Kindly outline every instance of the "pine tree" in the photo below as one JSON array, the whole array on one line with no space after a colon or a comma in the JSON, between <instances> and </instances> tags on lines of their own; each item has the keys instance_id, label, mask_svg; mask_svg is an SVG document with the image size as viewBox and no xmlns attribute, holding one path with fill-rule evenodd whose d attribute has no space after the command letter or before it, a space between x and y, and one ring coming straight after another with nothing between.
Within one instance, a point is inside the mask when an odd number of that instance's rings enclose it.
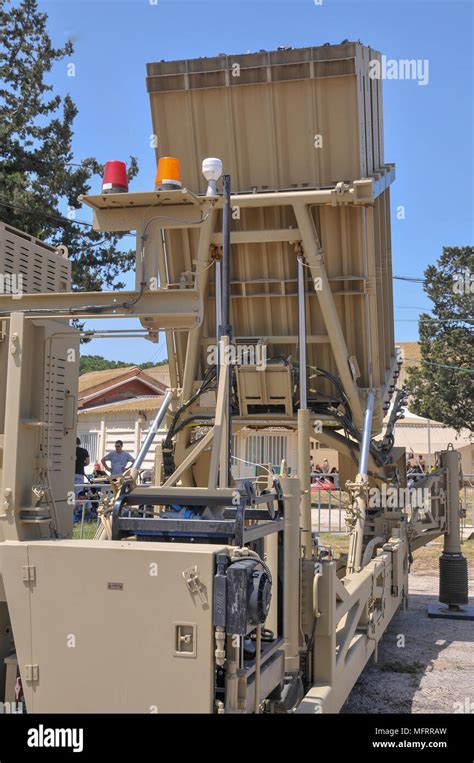
<instances>
[{"instance_id":1,"label":"pine tree","mask_svg":"<svg viewBox=\"0 0 474 763\"><path fill-rule=\"evenodd\" d=\"M47 14L38 11L37 0L22 0L14 6L10 0L0 0L0 26L2 33L0 44L0 220L55 245L66 244L72 264L73 284L76 290L99 291L104 287L115 289L125 286L116 278L122 273L130 270L134 262L134 251L122 252L117 258L117 242L126 234L109 234L99 233L70 219L80 207L77 196L90 192L89 180L95 175L102 175L102 167L93 157L76 164L72 148L73 123L78 111L70 96L53 95L47 76L54 64L71 55L74 47L69 40L62 48L54 48L47 30ZM138 173L136 160L132 156L128 172L130 180ZM66 202L71 212L66 218L59 209Z\"/></svg>"},{"instance_id":2,"label":"pine tree","mask_svg":"<svg viewBox=\"0 0 474 763\"><path fill-rule=\"evenodd\" d=\"M464 428L474 431L474 309L474 246L460 247L444 247L443 252L436 266L429 266L425 272L424 290L433 303L432 316L424 313L420 316L419 329L421 352L421 362L419 368L408 368L408 387L412 397L411 408L419 415L439 421L458 430Z\"/></svg>"}]
</instances>

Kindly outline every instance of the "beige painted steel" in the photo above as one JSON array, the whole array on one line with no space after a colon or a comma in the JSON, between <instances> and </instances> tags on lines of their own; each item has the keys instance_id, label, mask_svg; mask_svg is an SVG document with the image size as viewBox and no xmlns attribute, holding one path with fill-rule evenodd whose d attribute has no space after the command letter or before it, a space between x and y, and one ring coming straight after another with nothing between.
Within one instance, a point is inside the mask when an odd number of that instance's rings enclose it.
<instances>
[{"instance_id":1,"label":"beige painted steel","mask_svg":"<svg viewBox=\"0 0 474 763\"><path fill-rule=\"evenodd\" d=\"M72 531L72 510L70 497L74 482L78 370L79 362L79 332L64 322L49 320L26 320L22 313L12 313L5 339L0 344L0 441L2 456L0 472L1 488L0 539L38 539L56 533L60 537L68 537Z\"/></svg>"},{"instance_id":2,"label":"beige painted steel","mask_svg":"<svg viewBox=\"0 0 474 763\"><path fill-rule=\"evenodd\" d=\"M283 338L297 336L296 246L309 231L300 229L307 214L321 244L328 281L323 295L307 290L308 335L330 335L328 344L308 345L308 362L339 376L349 394L355 385L383 390L376 405L373 430L381 430L382 402L395 370L389 200L388 186L394 175L393 166L384 163L381 82L369 77L369 62L380 54L355 42L340 45L150 64L146 73L154 127L160 154L179 156L185 183L203 193L206 187L199 164L207 155L222 158L225 172L231 173L233 197L231 288L231 316L235 337L267 340L269 354L297 358L295 344ZM167 262L170 280L177 282L184 271L190 270L196 257L197 235L195 230L166 231ZM211 273L203 331L205 337L215 337L213 277ZM342 181L353 185L352 204L349 189L339 188L341 207L334 189L310 191L336 185ZM354 418L360 422L362 408L355 392L350 395ZM348 358L355 359L361 375L354 381L350 376ZM323 395L334 393L328 382L318 382L318 391ZM293 191L280 200L270 191ZM206 347L201 348L201 375L205 365ZM219 246L219 226L210 241ZM322 147L315 148L316 135L322 135ZM182 366L183 346L178 353L178 367ZM307 257L313 254L313 246L305 244ZM357 193L353 187L357 183L363 183Z\"/></svg>"},{"instance_id":3,"label":"beige painted steel","mask_svg":"<svg viewBox=\"0 0 474 763\"><path fill-rule=\"evenodd\" d=\"M336 562L323 560L321 564L321 575L317 582L317 602L319 615L316 625L313 653L314 666L313 685L298 708L297 713L334 713L339 711L371 655L376 653L378 642L406 596L408 589L407 542L395 530L394 535L380 550L378 556L367 565L361 572L346 576L340 581L336 571Z\"/></svg>"},{"instance_id":4,"label":"beige painted steel","mask_svg":"<svg viewBox=\"0 0 474 763\"><path fill-rule=\"evenodd\" d=\"M151 216L160 221L160 227L167 228L189 227L189 219L193 224L198 224L203 220L199 213L199 206L202 213L212 207L220 210L223 206L223 196L197 196L185 188L180 191L169 191L166 195L154 192L132 192L95 196L79 196L81 202L93 209L95 229L105 231L124 231L131 230L133 226L142 229ZM324 204L335 206L353 203L358 205L371 203L392 184L395 178L395 164L386 164L376 175L345 183L339 183L329 188L278 192L240 193L230 195L232 204L240 208L286 206L296 201L305 203ZM295 240L294 231L282 229L278 234L273 234L270 240L283 241ZM221 237L217 233L211 243L220 243ZM250 234L243 232L242 236L247 244ZM262 234L258 234L254 241L263 241ZM156 209L164 207L161 214L155 215Z\"/></svg>"},{"instance_id":5,"label":"beige painted steel","mask_svg":"<svg viewBox=\"0 0 474 763\"><path fill-rule=\"evenodd\" d=\"M18 664L16 654L14 653L8 655L5 659L5 702L15 703L16 699L15 691L16 687L18 670Z\"/></svg>"},{"instance_id":6,"label":"beige painted steel","mask_svg":"<svg viewBox=\"0 0 474 763\"><path fill-rule=\"evenodd\" d=\"M392 281L390 251L386 248L389 235L389 190L374 201L372 236L371 257L369 265L363 243L362 209L356 206L323 207L298 206L302 216L311 215L308 230L318 231L323 251L325 276L322 289L315 292L311 269L306 270L307 332L312 339L307 348L308 365L321 367L340 377L351 399L355 418L361 418L363 399L357 404L357 393L351 393L356 384L365 389L372 378L374 387L381 390L373 426L380 430L382 418L382 402L397 366L394 343ZM292 244L272 241L272 231L282 230L282 223L291 230L298 229L298 223L290 206L281 208L242 209L232 226L238 230L269 232L269 243L232 244L231 279L231 319L237 341L266 342L268 357L281 356L297 360L297 255ZM171 282L178 282L184 272L192 270L198 246L198 232L194 230L166 231L167 263ZM209 341L201 346L199 379L206 366L208 346L215 343L214 272L211 267L208 292L204 294L205 310L202 334ZM184 335L178 338L177 361L179 373L183 375L186 340ZM335 394L328 382L318 380L317 392L322 395ZM351 378L349 358L354 358L360 371L360 378ZM306 236L305 254L312 255L311 238L306 229L299 234ZM369 321L367 317L367 299L371 299Z\"/></svg>"},{"instance_id":7,"label":"beige painted steel","mask_svg":"<svg viewBox=\"0 0 474 763\"><path fill-rule=\"evenodd\" d=\"M285 506L283 611L286 671L297 672L303 655L312 687L301 705L301 712L338 711L407 593L407 531L412 549L448 530L447 548L458 548L457 463L445 456L451 517L447 526L447 502L438 495L424 518L400 509L376 512L365 519L362 570L346 575L330 554L314 560L308 501L309 427L317 412L291 410L292 368L298 363L297 257L305 258L308 363L337 375L350 401L354 420L359 427L368 387L376 392L375 431L381 428L382 406L395 371L389 208L393 166L384 164L380 82L368 78L369 58L378 54L354 42L345 45L150 65L148 71L154 126L161 152L178 154L187 182L197 192L205 190L199 164L206 155L220 155L234 183L231 285L231 320L236 341L265 343L270 365L263 372L250 367L237 375L241 398L260 398L263 410L278 398L285 412L251 414L250 404L232 424L267 426L276 420L299 428L300 478L281 477ZM223 641L213 627L213 585L216 553L230 550L214 545L62 540L71 530L71 507L66 500L73 479L77 366L77 333L64 323L21 310L78 310L95 316L91 303L110 304L108 294L50 294L23 295L19 307L11 295L0 296L0 310L11 311L0 338L0 445L2 449L0 575L11 618L28 712L214 712L215 648ZM202 197L185 189L179 192L99 195L82 199L93 208L97 230L137 230L137 291L116 294L111 317L139 316L145 326L166 329L172 378L184 403L197 388L207 365L208 345L216 342L213 261L221 255L222 198ZM186 434L179 436L174 455L178 470L168 481L180 487L152 487L156 502L171 489L178 504L193 495L205 502L215 495L231 503L235 491L227 484L221 444L226 439L227 365L223 365L215 405L208 400L199 412L214 411L214 428L192 448ZM282 654L256 670L253 687L239 671L239 647L227 633L225 712L252 712L283 678ZM311 404L337 398L334 387L309 370ZM340 435L322 434L347 455L347 441ZM277 564L275 536L266 546L273 572ZM0 657L6 653L10 637L3 629ZM369 461L378 478L394 467L378 469ZM146 500L150 487L134 490ZM235 557L253 552L232 548Z\"/></svg>"},{"instance_id":8,"label":"beige painted steel","mask_svg":"<svg viewBox=\"0 0 474 763\"><path fill-rule=\"evenodd\" d=\"M284 362L269 365L264 371L260 367L242 365L236 369L236 375L241 415L247 417L251 415L251 406L257 404L266 406L277 405L284 408L284 414L277 414L278 419L282 417L293 418L293 386L290 368ZM213 346L210 341L209 346Z\"/></svg>"},{"instance_id":9,"label":"beige painted steel","mask_svg":"<svg viewBox=\"0 0 474 763\"><path fill-rule=\"evenodd\" d=\"M0 222L0 273L2 278L1 293L12 293L7 276L22 277L18 282L20 292L25 293L63 292L70 290L71 282L71 264L67 257L67 250L64 246L58 249L12 226Z\"/></svg>"},{"instance_id":10,"label":"beige painted steel","mask_svg":"<svg viewBox=\"0 0 474 763\"><path fill-rule=\"evenodd\" d=\"M74 481L75 447L79 350L79 332L65 322L37 315L27 321L24 313L28 300L37 300L49 306L54 298L67 299L71 283L71 266L64 246L57 249L4 223L0 225L0 273L22 276L20 296L13 289L3 288L0 298L0 311L12 311L3 319L0 340L0 539L36 539L53 536L68 537L72 532L71 499Z\"/></svg>"},{"instance_id":11,"label":"beige painted steel","mask_svg":"<svg viewBox=\"0 0 474 763\"><path fill-rule=\"evenodd\" d=\"M297 671L299 667L300 635L300 589L301 581L300 556L300 511L301 483L298 478L290 477L281 477L281 484L282 490L285 500L285 522L284 533L285 537L284 554L284 577L285 583L283 597L285 652L285 671L290 672Z\"/></svg>"},{"instance_id":12,"label":"beige painted steel","mask_svg":"<svg viewBox=\"0 0 474 763\"><path fill-rule=\"evenodd\" d=\"M462 549L460 543L461 539L460 534L460 522L461 524L459 494L462 484L460 468L460 454L452 448L451 450L443 451L441 455L441 466L447 469L446 474L446 492L448 511L448 532L445 533L444 540L444 553L451 554L462 554Z\"/></svg>"},{"instance_id":13,"label":"beige painted steel","mask_svg":"<svg viewBox=\"0 0 474 763\"><path fill-rule=\"evenodd\" d=\"M320 190L244 196L233 196L232 202L240 214L233 220L232 247L231 288L231 317L236 341L266 342L268 356L282 356L297 360L297 252L302 250L311 266L307 268L308 364L318 366L340 377L352 404L354 419L360 422L364 398L355 387L367 388L370 384L379 389L374 418L374 431L381 431L382 403L387 400L397 367L394 343L392 281L389 218L389 188L377 185L375 198L372 179L361 196L354 195L349 203L338 203L338 190L327 191L329 202L321 204ZM212 215L216 224L186 225L182 205L168 206L167 215L160 220L159 208L141 208L141 194L125 194L124 208L117 209L114 201L101 200L100 223L105 230L137 228L139 236L149 220L157 219L157 225L149 227L145 263L145 275L148 279L159 273L161 283L188 286L198 283L205 304L203 325L189 343L184 333L167 335L168 352L172 358L176 377L188 391L196 378L202 378L206 365L209 345L215 345L214 272L210 258L218 253L221 222L220 212ZM318 380L316 396L334 394L334 388L326 381ZM220 200L208 202L202 197L200 202L220 208ZM314 289L314 277L322 278L322 288ZM387 184L394 178L391 168L384 176ZM314 246L322 257L316 268ZM351 373L351 366L361 371L355 379ZM165 232L165 250L161 242L161 226ZM371 206L366 208L359 198L366 198Z\"/></svg>"},{"instance_id":14,"label":"beige painted steel","mask_svg":"<svg viewBox=\"0 0 474 763\"><path fill-rule=\"evenodd\" d=\"M144 327L156 329L176 328L181 330L194 328L200 324L202 317L202 300L199 292L193 289L178 289L174 290L157 289L144 292L140 297L138 292L76 292L23 295L20 300L10 295L0 295L0 314L23 310L26 318L40 318L42 311L47 310L49 318L69 317L118 318L140 316ZM96 312L95 305L108 309L103 312Z\"/></svg>"},{"instance_id":15,"label":"beige painted steel","mask_svg":"<svg viewBox=\"0 0 474 763\"><path fill-rule=\"evenodd\" d=\"M91 541L59 541L53 542L0 543L0 568L7 588L18 659L28 712L65 713L124 713L213 712L214 677L213 581L216 555L222 548L216 545ZM189 591L183 573L197 567L202 595ZM37 666L38 681L27 680L27 665ZM24 583L24 567L34 568L34 582ZM188 634L192 644L183 641Z\"/></svg>"},{"instance_id":16,"label":"beige painted steel","mask_svg":"<svg viewBox=\"0 0 474 763\"><path fill-rule=\"evenodd\" d=\"M317 187L365 177L384 167L381 81L369 78L369 60L381 57L379 53L360 44L354 42L339 45L153 63L147 66L147 83L159 155L179 156L185 183L203 194L207 184L201 174L201 160L209 155L223 159L224 169L232 175L234 188L241 192L254 190Z\"/></svg>"}]
</instances>

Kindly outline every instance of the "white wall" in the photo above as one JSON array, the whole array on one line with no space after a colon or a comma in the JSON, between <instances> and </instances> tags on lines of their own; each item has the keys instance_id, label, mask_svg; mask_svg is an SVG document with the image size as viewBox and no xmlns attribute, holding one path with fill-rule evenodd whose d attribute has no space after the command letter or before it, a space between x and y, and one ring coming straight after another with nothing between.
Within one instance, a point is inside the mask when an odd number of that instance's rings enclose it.
<instances>
[{"instance_id":1,"label":"white wall","mask_svg":"<svg viewBox=\"0 0 474 763\"><path fill-rule=\"evenodd\" d=\"M94 456L100 461L105 454L114 450L115 441L119 439L123 441L123 448L133 456L137 455L141 444L144 440L150 423L149 421L141 423L134 413L110 416L110 415L95 419L91 416L78 416L77 436L83 440L82 444L87 446L87 438L97 443L97 453L90 452L91 464L87 471L92 471L94 463ZM167 430L158 430L153 443L142 465L141 469L152 469L154 465L154 454L156 444L164 439Z\"/></svg>"}]
</instances>

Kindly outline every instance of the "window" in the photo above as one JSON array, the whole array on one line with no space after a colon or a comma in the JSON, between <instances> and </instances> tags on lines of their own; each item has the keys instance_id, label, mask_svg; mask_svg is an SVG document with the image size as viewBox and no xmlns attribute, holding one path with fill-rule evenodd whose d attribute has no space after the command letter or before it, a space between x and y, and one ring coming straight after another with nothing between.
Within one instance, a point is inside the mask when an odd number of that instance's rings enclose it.
<instances>
[{"instance_id":1,"label":"window","mask_svg":"<svg viewBox=\"0 0 474 763\"><path fill-rule=\"evenodd\" d=\"M81 447L85 448L89 452L90 462L93 465L98 459L98 450L99 432L90 432L88 433L82 433L78 435L81 441Z\"/></svg>"},{"instance_id":2,"label":"window","mask_svg":"<svg viewBox=\"0 0 474 763\"><path fill-rule=\"evenodd\" d=\"M288 435L266 434L264 435L251 435L246 437L245 442L245 460L254 464L269 464L273 466L280 466L283 459L287 459L288 443Z\"/></svg>"}]
</instances>

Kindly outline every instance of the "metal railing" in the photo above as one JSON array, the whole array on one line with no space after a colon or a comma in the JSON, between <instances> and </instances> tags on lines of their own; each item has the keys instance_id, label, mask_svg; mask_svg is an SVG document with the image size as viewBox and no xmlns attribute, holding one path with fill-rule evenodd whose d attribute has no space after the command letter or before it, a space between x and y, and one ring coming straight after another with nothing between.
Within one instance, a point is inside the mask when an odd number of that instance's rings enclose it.
<instances>
[{"instance_id":1,"label":"metal railing","mask_svg":"<svg viewBox=\"0 0 474 763\"><path fill-rule=\"evenodd\" d=\"M330 489L325 483L328 475L317 475L318 481L312 484L311 494L312 516L312 531L318 533L325 532L345 532L344 514L348 499L348 494L341 489L338 479L334 481L334 488ZM464 517L463 524L467 527L474 527L474 474L463 474L463 486L460 491L460 500L462 512ZM416 481L427 475L419 473L411 475L416 487ZM339 478L338 474L329 476Z\"/></svg>"},{"instance_id":2,"label":"metal railing","mask_svg":"<svg viewBox=\"0 0 474 763\"><path fill-rule=\"evenodd\" d=\"M80 524L79 536L82 540L84 533L84 526L85 522L91 523L95 522L98 524L97 512L90 505L99 502L101 492L112 493L112 488L108 480L105 477L103 482L87 481L83 483L75 483L74 487L76 494L75 504L73 514L73 524ZM146 484L151 482L152 471L148 469L141 469L138 474L138 480L139 484ZM84 498L78 497L82 491L86 494ZM88 515L87 512L90 507L91 511ZM95 490L95 495L91 492Z\"/></svg>"},{"instance_id":3,"label":"metal railing","mask_svg":"<svg viewBox=\"0 0 474 763\"><path fill-rule=\"evenodd\" d=\"M91 504L99 502L101 492L112 492L111 484L108 481L104 482L92 482L78 483L74 484L76 495L73 517L73 524L80 522L79 538L83 539L85 521L98 523L97 512L91 508ZM84 498L78 497L82 492L86 493ZM89 516L85 515L89 507L91 510ZM97 492L92 495L92 488Z\"/></svg>"},{"instance_id":4,"label":"metal railing","mask_svg":"<svg viewBox=\"0 0 474 763\"><path fill-rule=\"evenodd\" d=\"M318 476L311 486L312 526L313 532L321 533L322 532L345 532L344 514L347 501L347 493L341 490L339 483L339 475L334 474L329 476L335 479L333 484L326 479L326 475Z\"/></svg>"}]
</instances>

